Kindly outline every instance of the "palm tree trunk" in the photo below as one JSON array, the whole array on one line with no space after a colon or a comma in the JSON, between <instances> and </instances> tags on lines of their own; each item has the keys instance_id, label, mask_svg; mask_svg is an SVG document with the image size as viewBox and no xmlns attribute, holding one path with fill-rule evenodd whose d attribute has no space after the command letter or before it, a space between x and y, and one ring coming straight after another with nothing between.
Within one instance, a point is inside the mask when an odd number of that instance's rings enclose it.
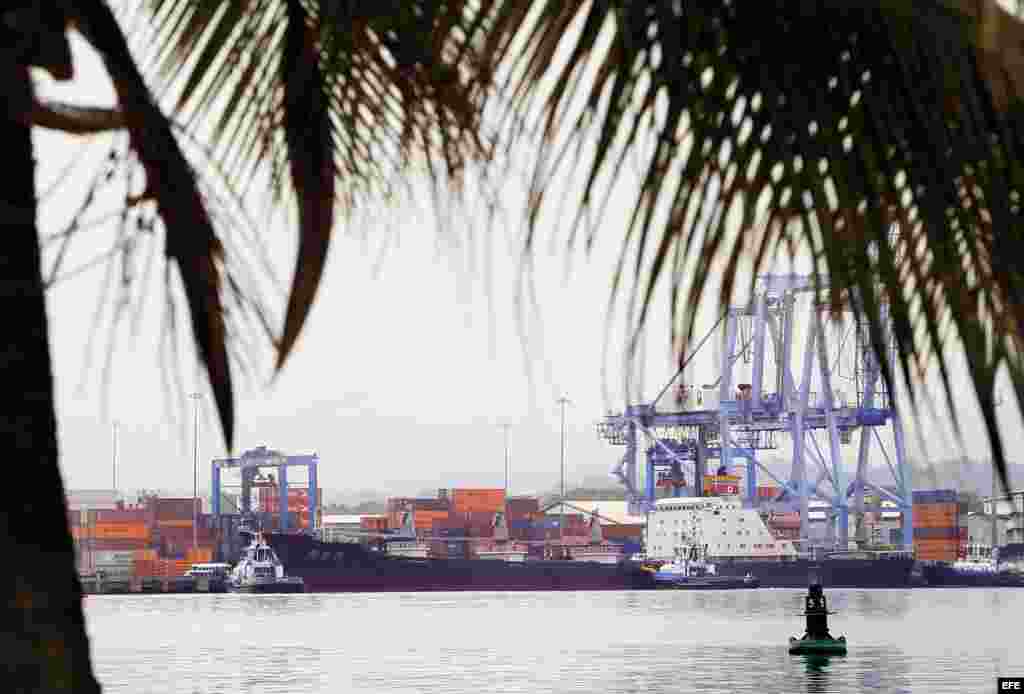
<instances>
[{"instance_id":1,"label":"palm tree trunk","mask_svg":"<svg viewBox=\"0 0 1024 694\"><path fill-rule=\"evenodd\" d=\"M0 228L4 245L0 258L0 314L5 320L4 338L0 347L0 378L4 391L0 403L0 449L6 457L8 481L0 502L0 585L6 606L0 619L0 690L14 692L99 692L101 688L93 676L82 608L82 598L65 508L65 498L59 467L45 300L40 264L40 248L35 219L34 161L30 127L19 121L18 106L30 103L31 89L28 69L8 60L0 61L0 86L8 107L0 112L0 145L6 174L0 190Z\"/></svg>"}]
</instances>

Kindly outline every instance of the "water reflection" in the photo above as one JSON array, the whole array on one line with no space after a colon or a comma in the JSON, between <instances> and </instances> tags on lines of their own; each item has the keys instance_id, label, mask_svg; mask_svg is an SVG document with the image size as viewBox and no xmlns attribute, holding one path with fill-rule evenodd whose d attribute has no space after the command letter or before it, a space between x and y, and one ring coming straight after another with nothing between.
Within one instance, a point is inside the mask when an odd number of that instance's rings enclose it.
<instances>
[{"instance_id":1,"label":"water reflection","mask_svg":"<svg viewBox=\"0 0 1024 694\"><path fill-rule=\"evenodd\" d=\"M828 691L829 675L828 671L829 665L833 658L844 658L840 655L808 654L794 656L803 662L806 672L807 694L821 694Z\"/></svg>"}]
</instances>

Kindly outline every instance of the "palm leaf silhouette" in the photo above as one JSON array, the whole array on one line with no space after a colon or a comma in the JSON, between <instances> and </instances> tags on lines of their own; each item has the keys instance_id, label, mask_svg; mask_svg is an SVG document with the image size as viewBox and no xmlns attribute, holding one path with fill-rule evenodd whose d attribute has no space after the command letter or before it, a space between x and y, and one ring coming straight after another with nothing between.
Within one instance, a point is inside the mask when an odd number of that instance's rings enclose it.
<instances>
[{"instance_id":1,"label":"palm leaf silhouette","mask_svg":"<svg viewBox=\"0 0 1024 694\"><path fill-rule=\"evenodd\" d=\"M944 349L951 339L961 342L999 474L1006 485L1005 453L995 418L994 388L997 371L1007 369L1021 403L1024 395L1021 347L1024 334L1024 280L1018 260L1024 252L1021 218L1022 24L994 2L775 2L595 1L581 4L542 0L507 6L489 39L491 53L502 53L517 39L527 48L513 60L512 90L520 111L541 96L544 140L531 201L531 227L552 180L572 166L583 166L586 183L574 231L606 193L599 181L616 182L624 159L646 138L654 141L615 277L615 291L630 284L630 322L638 331L645 323L654 287L667 278L673 286L674 340L690 340L699 304L712 277L721 274L721 300L727 301L738 284L740 261L753 259L754 276L780 251L806 252L818 277L828 276L828 298L836 307L856 296L890 389L898 372L912 394L916 375L935 359L958 433L952 381ZM583 163L562 164L557 149L592 136L597 144ZM898 347L898 370L881 348L889 324ZM582 90L583 106L574 114L568 104L575 89ZM654 222L659 206L669 207L667 224ZM538 92L542 76L554 77L555 88ZM562 65L551 60L558 50L569 56Z\"/></svg>"}]
</instances>

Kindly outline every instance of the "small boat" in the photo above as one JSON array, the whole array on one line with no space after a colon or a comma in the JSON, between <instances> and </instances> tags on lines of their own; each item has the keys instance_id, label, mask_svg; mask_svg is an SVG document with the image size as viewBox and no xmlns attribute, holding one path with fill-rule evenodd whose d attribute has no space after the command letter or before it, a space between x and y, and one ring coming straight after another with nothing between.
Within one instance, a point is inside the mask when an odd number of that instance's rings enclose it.
<instances>
[{"instance_id":1,"label":"small boat","mask_svg":"<svg viewBox=\"0 0 1024 694\"><path fill-rule=\"evenodd\" d=\"M706 561L706 546L702 549L694 544L683 550L677 552L676 560L671 563L663 565L654 570L654 578L658 587L677 589L724 589L757 588L761 582L749 573L744 576L716 576L716 566Z\"/></svg>"},{"instance_id":2,"label":"small boat","mask_svg":"<svg viewBox=\"0 0 1024 694\"><path fill-rule=\"evenodd\" d=\"M229 578L230 565L225 563L194 563L185 575L193 579L195 584L194 588L196 592L223 593L227 591L227 586Z\"/></svg>"},{"instance_id":3,"label":"small boat","mask_svg":"<svg viewBox=\"0 0 1024 694\"><path fill-rule=\"evenodd\" d=\"M285 576L284 567L273 550L265 541L261 533L255 535L251 544L243 550L241 558L230 574L227 584L229 591L248 593L304 593L304 583L302 578Z\"/></svg>"},{"instance_id":4,"label":"small boat","mask_svg":"<svg viewBox=\"0 0 1024 694\"><path fill-rule=\"evenodd\" d=\"M827 609L827 601L820 583L814 582L809 587L808 594L805 598L806 633L800 639L789 637L789 654L837 654L841 655L846 653L847 647L845 636L833 638L828 630L828 614L835 614Z\"/></svg>"}]
</instances>

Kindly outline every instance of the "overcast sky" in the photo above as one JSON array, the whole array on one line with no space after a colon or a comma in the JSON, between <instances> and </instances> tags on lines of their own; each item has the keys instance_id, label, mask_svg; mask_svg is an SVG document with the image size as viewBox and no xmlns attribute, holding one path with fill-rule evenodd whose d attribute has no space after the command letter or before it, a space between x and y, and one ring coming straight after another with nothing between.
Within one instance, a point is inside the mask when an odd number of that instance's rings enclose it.
<instances>
[{"instance_id":1,"label":"overcast sky","mask_svg":"<svg viewBox=\"0 0 1024 694\"><path fill-rule=\"evenodd\" d=\"M437 486L500 486L504 483L502 421L511 422L512 492L531 492L553 487L559 480L559 395L565 393L573 402L566 410L567 480L608 469L623 451L598 440L593 425L608 405L601 386L610 385L613 406L622 404L617 353L607 359L611 374L602 382L602 361L610 280L635 188L627 175L603 222L603 235L590 259L576 252L567 278L563 236L554 254L543 243L535 272L540 308L525 344L518 333L515 306L517 267L514 244L500 233L493 238L490 269L471 273L455 261L459 253L439 249L434 219L428 211L404 205L391 212L396 241L383 252L389 232L376 220L338 231L316 304L288 366L271 388L256 380L238 388L237 452L263 444L291 453L319 453L321 487L342 490L373 488L409 493ZM162 285L153 281L138 337L121 330L109 386L101 378L108 333L99 331L87 373L87 346L107 269L103 263L58 284L48 295L63 473L68 488L109 488L112 482L112 419L120 423L117 487L130 492L143 488L192 489L191 415L184 427L170 423L158 359ZM80 202L86 181L106 151L101 145L92 148L64 186L41 201L41 233L59 232ZM42 93L84 103L113 103L113 94L97 58L75 41L76 80L68 85L41 84ZM47 188L79 150L81 139L36 132L39 188ZM667 350L668 323L664 301L652 317L645 374L648 397L673 373ZM201 489L209 485L208 459L225 454L206 387L201 388ZM106 224L84 234L65 261L66 269L82 265L113 244L114 225ZM295 236L279 224L267 237L280 277L290 282ZM982 459L987 450L971 396L962 404L970 455ZM1011 456L1023 439L1009 389L1001 415ZM932 455L948 453L941 435L950 428L941 422L924 430L937 444ZM187 369L180 378L186 391L195 389L195 370ZM711 356L707 349L694 380L703 381ZM488 254L482 245L475 249L478 262Z\"/></svg>"}]
</instances>

